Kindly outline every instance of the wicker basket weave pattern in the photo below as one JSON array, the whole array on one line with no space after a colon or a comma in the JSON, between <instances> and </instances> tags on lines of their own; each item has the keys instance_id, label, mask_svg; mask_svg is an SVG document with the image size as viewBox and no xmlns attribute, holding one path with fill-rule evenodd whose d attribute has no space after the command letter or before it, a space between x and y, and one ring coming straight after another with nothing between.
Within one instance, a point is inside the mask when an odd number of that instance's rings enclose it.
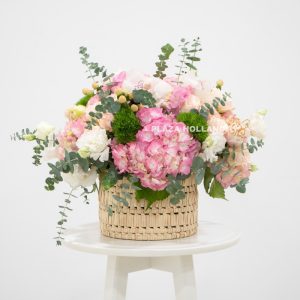
<instances>
[{"instance_id":1,"label":"wicker basket weave pattern","mask_svg":"<svg viewBox=\"0 0 300 300\"><path fill-rule=\"evenodd\" d=\"M116 204L116 200L111 195L120 195L121 189L120 184L128 182L126 179L121 180L113 187L108 190L100 188L99 195L99 210L100 226L102 234L113 238L135 240L162 240L182 238L190 236L196 233L197 229L198 207L198 199L197 186L194 177L192 176L182 182L186 197L176 205L172 205L168 198L162 201L155 202L152 207L146 210L147 203L143 200L139 201L135 200L133 195L128 207L120 203ZM111 207L113 213L110 217L106 208ZM134 195L135 191L129 188L128 192Z\"/></svg>"}]
</instances>

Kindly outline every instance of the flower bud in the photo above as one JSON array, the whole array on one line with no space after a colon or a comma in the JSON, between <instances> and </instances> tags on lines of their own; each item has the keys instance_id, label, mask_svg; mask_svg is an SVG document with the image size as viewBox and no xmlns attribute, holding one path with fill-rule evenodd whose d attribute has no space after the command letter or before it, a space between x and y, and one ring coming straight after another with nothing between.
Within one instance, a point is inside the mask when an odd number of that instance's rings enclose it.
<instances>
[{"instance_id":1,"label":"flower bud","mask_svg":"<svg viewBox=\"0 0 300 300\"><path fill-rule=\"evenodd\" d=\"M86 88L83 88L82 91L83 94L86 95L94 95L94 91L90 89Z\"/></svg>"},{"instance_id":2,"label":"flower bud","mask_svg":"<svg viewBox=\"0 0 300 300\"><path fill-rule=\"evenodd\" d=\"M34 138L36 138L34 134L26 134L24 135L23 136L24 140L27 141L32 141L36 139Z\"/></svg>"},{"instance_id":3,"label":"flower bud","mask_svg":"<svg viewBox=\"0 0 300 300\"><path fill-rule=\"evenodd\" d=\"M122 104L127 102L127 98L123 95L120 95L118 98L118 102Z\"/></svg>"},{"instance_id":4,"label":"flower bud","mask_svg":"<svg viewBox=\"0 0 300 300\"><path fill-rule=\"evenodd\" d=\"M250 170L252 172L254 172L258 170L258 167L256 165L252 164L251 163Z\"/></svg>"},{"instance_id":5,"label":"flower bud","mask_svg":"<svg viewBox=\"0 0 300 300\"><path fill-rule=\"evenodd\" d=\"M263 117L267 115L268 112L267 109L261 109L257 111L258 115L263 116Z\"/></svg>"},{"instance_id":6,"label":"flower bud","mask_svg":"<svg viewBox=\"0 0 300 300\"><path fill-rule=\"evenodd\" d=\"M221 91L221 89L224 84L223 80L218 80L216 83L216 88L220 89Z\"/></svg>"},{"instance_id":7,"label":"flower bud","mask_svg":"<svg viewBox=\"0 0 300 300\"><path fill-rule=\"evenodd\" d=\"M139 109L137 105L136 104L132 104L131 106L131 110L134 112L137 112Z\"/></svg>"},{"instance_id":8,"label":"flower bud","mask_svg":"<svg viewBox=\"0 0 300 300\"><path fill-rule=\"evenodd\" d=\"M92 87L95 91L97 89L99 88L99 83L97 82L93 82Z\"/></svg>"},{"instance_id":9,"label":"flower bud","mask_svg":"<svg viewBox=\"0 0 300 300\"><path fill-rule=\"evenodd\" d=\"M84 158L84 159L89 157L90 155L90 151L88 147L83 147L78 150L78 154L83 158Z\"/></svg>"}]
</instances>

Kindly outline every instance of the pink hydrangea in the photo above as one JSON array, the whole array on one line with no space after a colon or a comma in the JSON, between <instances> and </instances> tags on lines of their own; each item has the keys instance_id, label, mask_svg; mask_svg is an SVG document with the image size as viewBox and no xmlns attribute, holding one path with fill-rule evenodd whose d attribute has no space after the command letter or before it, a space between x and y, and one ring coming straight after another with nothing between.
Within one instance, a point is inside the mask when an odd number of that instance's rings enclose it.
<instances>
[{"instance_id":1,"label":"pink hydrangea","mask_svg":"<svg viewBox=\"0 0 300 300\"><path fill-rule=\"evenodd\" d=\"M112 153L115 165L121 173L127 172L133 174L139 178L143 186L148 187L154 190L162 190L168 185L167 175L170 174L174 176L181 174L189 175L193 159L200 150L200 145L198 141L194 140L188 131L186 126L182 123L176 121L174 116L170 115L163 115L161 108L143 108L137 115L144 126L136 135L136 140L125 145L117 144L112 144Z\"/></svg>"}]
</instances>

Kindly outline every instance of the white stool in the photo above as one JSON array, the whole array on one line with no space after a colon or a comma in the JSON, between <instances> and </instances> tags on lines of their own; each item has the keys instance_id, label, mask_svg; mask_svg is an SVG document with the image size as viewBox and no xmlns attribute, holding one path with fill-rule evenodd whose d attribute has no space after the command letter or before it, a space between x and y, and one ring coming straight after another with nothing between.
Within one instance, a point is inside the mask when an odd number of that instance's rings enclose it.
<instances>
[{"instance_id":1,"label":"white stool","mask_svg":"<svg viewBox=\"0 0 300 300\"><path fill-rule=\"evenodd\" d=\"M151 268L173 273L174 282L175 288L176 300L197 300L197 295L194 271L193 258L193 254L205 253L224 249L234 245L239 241L240 235L233 231L218 223L206 222L200 222L198 233L191 237L176 240L156 241L135 241L114 239L102 236L99 229L99 224L92 224L84 225L76 229L68 230L65 237L64 245L78 251L108 255L108 260L106 273L105 300L125 300L127 283L129 273Z\"/></svg>"}]
</instances>

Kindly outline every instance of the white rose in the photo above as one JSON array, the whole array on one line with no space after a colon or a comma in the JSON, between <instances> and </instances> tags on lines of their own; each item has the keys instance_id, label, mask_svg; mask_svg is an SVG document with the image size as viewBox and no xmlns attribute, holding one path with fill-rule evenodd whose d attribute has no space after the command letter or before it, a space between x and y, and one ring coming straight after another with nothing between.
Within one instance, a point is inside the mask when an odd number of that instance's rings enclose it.
<instances>
[{"instance_id":1,"label":"white rose","mask_svg":"<svg viewBox=\"0 0 300 300\"><path fill-rule=\"evenodd\" d=\"M37 125L35 135L38 139L45 140L48 136L54 132L55 129L56 128L51 125L45 122L42 122Z\"/></svg>"},{"instance_id":2,"label":"white rose","mask_svg":"<svg viewBox=\"0 0 300 300\"><path fill-rule=\"evenodd\" d=\"M255 137L260 140L264 139L266 134L266 130L263 116L262 115L258 113L253 116L252 117L249 122L249 127L251 135Z\"/></svg>"},{"instance_id":3,"label":"white rose","mask_svg":"<svg viewBox=\"0 0 300 300\"><path fill-rule=\"evenodd\" d=\"M85 152L85 153L89 152L90 153L90 157L96 160L104 161L108 160L109 152L109 146L108 148L109 141L107 137L106 132L103 128L95 127L91 130L85 130L85 131L80 137L77 141L76 144L79 149L79 154Z\"/></svg>"},{"instance_id":4,"label":"white rose","mask_svg":"<svg viewBox=\"0 0 300 300\"><path fill-rule=\"evenodd\" d=\"M94 184L95 183L98 176L97 171L96 173L96 168L91 168L88 172L84 172L80 166L76 165L74 167L74 172L72 173L62 173L63 180L68 183L71 187L73 189L75 189L81 186L84 187L88 187Z\"/></svg>"}]
</instances>

